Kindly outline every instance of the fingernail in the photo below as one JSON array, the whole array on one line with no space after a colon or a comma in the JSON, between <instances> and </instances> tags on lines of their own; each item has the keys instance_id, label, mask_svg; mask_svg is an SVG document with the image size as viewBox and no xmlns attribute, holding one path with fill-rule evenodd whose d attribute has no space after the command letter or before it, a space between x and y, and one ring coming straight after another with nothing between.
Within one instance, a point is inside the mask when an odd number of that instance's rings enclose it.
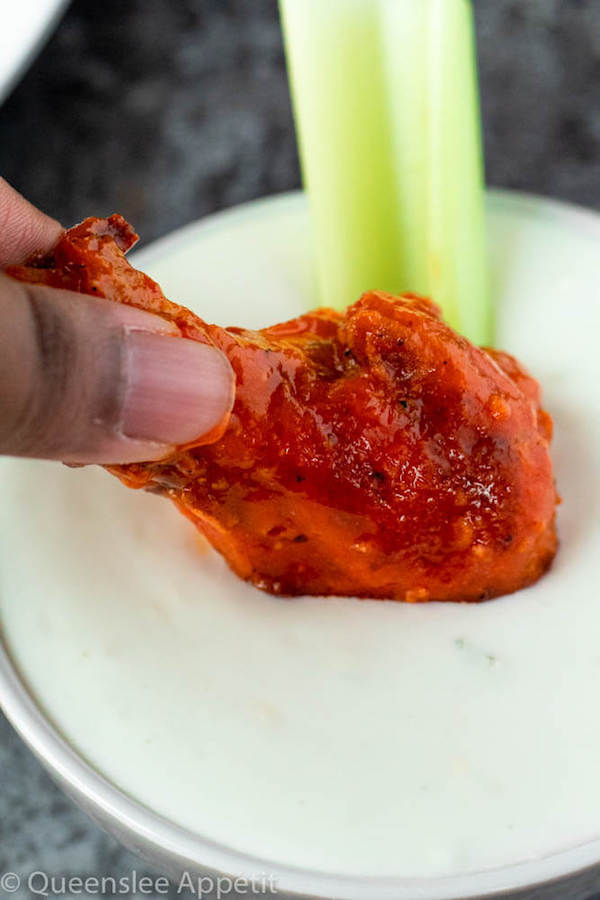
<instances>
[{"instance_id":1,"label":"fingernail","mask_svg":"<svg viewBox=\"0 0 600 900\"><path fill-rule=\"evenodd\" d=\"M130 332L127 338L128 359L127 366L127 378L121 427L123 434L129 438L167 444L183 444L196 440L216 427L231 410L234 396L234 374L226 357L216 348L187 339L142 332Z\"/></svg>"}]
</instances>

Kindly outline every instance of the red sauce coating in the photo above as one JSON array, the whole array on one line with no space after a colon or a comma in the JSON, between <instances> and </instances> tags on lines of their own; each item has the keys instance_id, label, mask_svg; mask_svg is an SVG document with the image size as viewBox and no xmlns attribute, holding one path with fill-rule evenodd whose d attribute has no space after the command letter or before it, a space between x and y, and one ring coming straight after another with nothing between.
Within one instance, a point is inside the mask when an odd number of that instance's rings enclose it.
<instances>
[{"instance_id":1,"label":"red sauce coating","mask_svg":"<svg viewBox=\"0 0 600 900\"><path fill-rule=\"evenodd\" d=\"M556 553L555 509L557 501L550 457L551 419L541 408L539 384L509 354L473 346L442 322L436 305L424 298L369 292L343 314L323 308L286 323L257 331L208 325L190 311L167 300L156 283L130 266L123 255L138 237L120 215L104 219L90 219L65 233L50 256L7 270L15 278L68 288L152 311L175 323L183 336L217 345L228 357L237 376L236 399L232 414L202 445L186 446L161 462L106 467L127 485L167 495L212 543L239 576L275 594L332 594L414 601L437 600L475 601L517 590L539 579Z\"/></svg>"}]
</instances>

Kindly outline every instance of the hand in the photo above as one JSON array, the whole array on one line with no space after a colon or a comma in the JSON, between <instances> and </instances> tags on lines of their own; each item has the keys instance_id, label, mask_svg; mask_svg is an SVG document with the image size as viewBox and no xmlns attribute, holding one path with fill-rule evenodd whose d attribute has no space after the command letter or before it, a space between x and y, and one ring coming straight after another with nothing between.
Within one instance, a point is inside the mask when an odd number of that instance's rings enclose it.
<instances>
[{"instance_id":1,"label":"hand","mask_svg":"<svg viewBox=\"0 0 600 900\"><path fill-rule=\"evenodd\" d=\"M174 326L157 316L103 299L72 294L68 291L17 282L0 272L0 453L84 463L120 463L158 459L168 454L174 445L190 442L211 430L232 407L235 377L227 360L220 350L178 337L173 340ZM37 210L0 178L0 267L25 261L33 252L51 250L63 230L60 224Z\"/></svg>"}]
</instances>

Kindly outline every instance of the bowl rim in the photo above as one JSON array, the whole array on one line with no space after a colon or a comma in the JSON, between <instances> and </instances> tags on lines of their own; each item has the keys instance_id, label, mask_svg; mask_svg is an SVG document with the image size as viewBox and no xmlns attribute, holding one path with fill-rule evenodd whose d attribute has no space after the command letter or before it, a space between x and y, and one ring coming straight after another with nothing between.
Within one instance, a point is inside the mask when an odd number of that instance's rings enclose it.
<instances>
[{"instance_id":1,"label":"bowl rim","mask_svg":"<svg viewBox=\"0 0 600 900\"><path fill-rule=\"evenodd\" d=\"M11 657L0 628L0 707L21 737L48 770L87 809L96 811L99 819L114 824L120 833L130 834L145 846L170 855L179 862L188 862L190 870L204 869L240 877L257 878L266 873L274 877L279 892L345 900L446 900L500 895L524 888L540 888L569 877L582 876L600 862L600 837L564 850L503 866L456 875L430 878L403 878L395 876L353 876L303 869L245 853L179 826L129 796L97 771L67 743L34 700ZM301 209L307 203L300 190L253 201L215 214L185 226L137 251L134 259L144 265L163 256L196 237L229 227L242 219L271 213L275 208ZM566 219L575 227L600 239L600 214L568 203L519 192L495 190L488 193L488 209L495 210L509 209L521 214Z\"/></svg>"}]
</instances>

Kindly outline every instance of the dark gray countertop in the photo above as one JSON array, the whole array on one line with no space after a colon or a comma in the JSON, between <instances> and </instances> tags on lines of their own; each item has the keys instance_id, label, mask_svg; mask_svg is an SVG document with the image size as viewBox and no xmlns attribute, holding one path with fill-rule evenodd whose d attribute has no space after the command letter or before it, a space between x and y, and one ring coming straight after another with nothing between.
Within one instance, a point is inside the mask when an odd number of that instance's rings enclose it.
<instances>
[{"instance_id":1,"label":"dark gray countertop","mask_svg":"<svg viewBox=\"0 0 600 900\"><path fill-rule=\"evenodd\" d=\"M69 224L91 214L123 213L148 240L217 209L299 186L299 173L275 0L105 0L101 4L75 0L56 32L20 85L0 109L0 173L42 208ZM488 174L489 183L546 194L600 208L600 3L590 0L476 0ZM0 871L119 876L149 870L102 833L56 789L5 721L0 716ZM23 889L12 896L20 900L30 895Z\"/></svg>"}]
</instances>

